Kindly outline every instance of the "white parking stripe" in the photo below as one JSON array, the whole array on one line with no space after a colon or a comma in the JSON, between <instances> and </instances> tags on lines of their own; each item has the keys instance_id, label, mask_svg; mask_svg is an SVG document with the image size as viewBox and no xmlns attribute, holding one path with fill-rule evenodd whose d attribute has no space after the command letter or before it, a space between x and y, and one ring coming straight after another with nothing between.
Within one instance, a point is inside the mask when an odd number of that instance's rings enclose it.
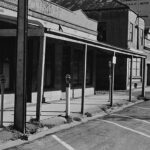
<instances>
[{"instance_id":1,"label":"white parking stripe","mask_svg":"<svg viewBox=\"0 0 150 150\"><path fill-rule=\"evenodd\" d=\"M150 124L150 122L148 121L147 121L140 119L129 116L124 115L112 114L110 115L113 115L123 117L130 118L134 120L135 120L149 124Z\"/></svg>"},{"instance_id":2,"label":"white parking stripe","mask_svg":"<svg viewBox=\"0 0 150 150\"><path fill-rule=\"evenodd\" d=\"M133 106L135 107L147 110L150 110L150 108L146 108L137 106Z\"/></svg>"},{"instance_id":3,"label":"white parking stripe","mask_svg":"<svg viewBox=\"0 0 150 150\"><path fill-rule=\"evenodd\" d=\"M124 126L117 123L106 120L103 120L104 122L115 125L119 127L130 131L138 134L144 136L148 138L150 138L150 135L144 133L130 128Z\"/></svg>"},{"instance_id":4,"label":"white parking stripe","mask_svg":"<svg viewBox=\"0 0 150 150\"><path fill-rule=\"evenodd\" d=\"M55 135L52 135L53 138L65 147L69 150L76 150L70 146L70 145L63 141Z\"/></svg>"}]
</instances>

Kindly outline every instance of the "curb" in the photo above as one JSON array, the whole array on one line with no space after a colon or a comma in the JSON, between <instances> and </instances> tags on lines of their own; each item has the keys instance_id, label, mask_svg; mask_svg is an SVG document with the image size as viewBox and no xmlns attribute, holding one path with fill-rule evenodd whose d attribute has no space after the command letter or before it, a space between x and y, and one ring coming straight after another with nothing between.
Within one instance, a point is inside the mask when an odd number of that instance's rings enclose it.
<instances>
[{"instance_id":1,"label":"curb","mask_svg":"<svg viewBox=\"0 0 150 150\"><path fill-rule=\"evenodd\" d=\"M94 113L92 117L83 118L80 122L75 121L71 123L67 124L63 124L58 126L56 126L50 129L47 129L35 134L36 135L30 135L27 141L24 141L20 139L13 141L9 141L1 145L0 146L0 150L6 149L17 146L31 142L35 140L51 134L67 129L69 129L76 126L98 118L115 112L120 111L128 107L130 107L134 105L145 101L143 100L139 100L135 102L131 102L128 104L126 104L122 106L119 108L115 108L114 110L108 109L109 113L103 112L103 111L99 113L95 114Z\"/></svg>"}]
</instances>

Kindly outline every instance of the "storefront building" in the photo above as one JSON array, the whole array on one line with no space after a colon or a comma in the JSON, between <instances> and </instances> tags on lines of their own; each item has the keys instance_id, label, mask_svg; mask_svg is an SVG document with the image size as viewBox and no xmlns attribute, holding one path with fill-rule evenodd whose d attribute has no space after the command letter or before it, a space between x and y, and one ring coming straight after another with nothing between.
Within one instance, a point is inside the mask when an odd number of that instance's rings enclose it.
<instances>
[{"instance_id":1,"label":"storefront building","mask_svg":"<svg viewBox=\"0 0 150 150\"><path fill-rule=\"evenodd\" d=\"M127 62L127 58L132 60L133 57L139 58L145 61L145 56L142 51L138 51L131 49L126 49L125 47L113 46L111 44L107 44L101 41L97 40L98 35L101 29L98 28L99 24L97 21L88 18L82 10L75 11L71 11L48 1L38 0L29 0L28 35L27 64L27 101L30 102L36 99L37 95L37 87L41 81L37 78L40 73L43 77L44 83L44 96L47 101L65 99L65 78L66 74L70 74L72 79L71 84L71 97L73 98L82 96L83 84L85 89L85 95L92 95L98 90L108 90L109 84L109 73L110 69L109 62L116 64L115 71L115 89L124 89L126 86L127 71L121 66L126 66ZM0 1L0 36L1 42L0 57L0 72L6 77L6 83L5 87L8 92L14 92L15 88L16 57L17 31L17 1L12 1L7 0L3 1ZM43 63L41 70L44 70L39 73L39 65Z\"/></svg>"}]
</instances>

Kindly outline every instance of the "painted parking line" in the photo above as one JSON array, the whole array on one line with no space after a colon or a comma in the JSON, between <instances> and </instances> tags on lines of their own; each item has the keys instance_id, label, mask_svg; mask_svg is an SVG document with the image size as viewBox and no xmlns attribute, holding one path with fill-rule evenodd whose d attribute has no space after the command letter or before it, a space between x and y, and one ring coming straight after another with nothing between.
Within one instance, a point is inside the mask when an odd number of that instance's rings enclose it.
<instances>
[{"instance_id":1,"label":"painted parking line","mask_svg":"<svg viewBox=\"0 0 150 150\"><path fill-rule=\"evenodd\" d=\"M115 114L111 114L111 116L118 116L132 119L138 121L148 124L150 124L150 122L142 119L135 118L130 116L122 115Z\"/></svg>"},{"instance_id":2,"label":"painted parking line","mask_svg":"<svg viewBox=\"0 0 150 150\"><path fill-rule=\"evenodd\" d=\"M117 123L110 121L106 120L102 120L102 121L107 123L112 124L119 127L132 132L143 136L149 138L150 138L150 135L144 133L130 128L128 127L126 127Z\"/></svg>"},{"instance_id":3,"label":"painted parking line","mask_svg":"<svg viewBox=\"0 0 150 150\"><path fill-rule=\"evenodd\" d=\"M150 108L141 107L137 106L134 106L134 107L147 110L150 110Z\"/></svg>"},{"instance_id":4,"label":"painted parking line","mask_svg":"<svg viewBox=\"0 0 150 150\"><path fill-rule=\"evenodd\" d=\"M52 136L55 140L61 144L69 150L75 150L75 149L65 142L59 138L55 135L52 135Z\"/></svg>"}]
</instances>

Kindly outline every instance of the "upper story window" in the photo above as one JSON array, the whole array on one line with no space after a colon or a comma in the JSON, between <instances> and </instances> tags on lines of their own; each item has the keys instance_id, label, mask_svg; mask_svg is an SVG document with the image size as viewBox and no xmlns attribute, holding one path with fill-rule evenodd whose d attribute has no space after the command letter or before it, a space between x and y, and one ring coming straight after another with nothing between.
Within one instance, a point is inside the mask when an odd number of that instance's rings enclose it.
<instances>
[{"instance_id":1,"label":"upper story window","mask_svg":"<svg viewBox=\"0 0 150 150\"><path fill-rule=\"evenodd\" d=\"M106 22L99 22L98 25L98 35L97 40L99 41L106 42L106 31L107 25L106 27Z\"/></svg>"},{"instance_id":2,"label":"upper story window","mask_svg":"<svg viewBox=\"0 0 150 150\"><path fill-rule=\"evenodd\" d=\"M129 27L129 40L128 38L129 41L133 41L133 23L130 22Z\"/></svg>"}]
</instances>

